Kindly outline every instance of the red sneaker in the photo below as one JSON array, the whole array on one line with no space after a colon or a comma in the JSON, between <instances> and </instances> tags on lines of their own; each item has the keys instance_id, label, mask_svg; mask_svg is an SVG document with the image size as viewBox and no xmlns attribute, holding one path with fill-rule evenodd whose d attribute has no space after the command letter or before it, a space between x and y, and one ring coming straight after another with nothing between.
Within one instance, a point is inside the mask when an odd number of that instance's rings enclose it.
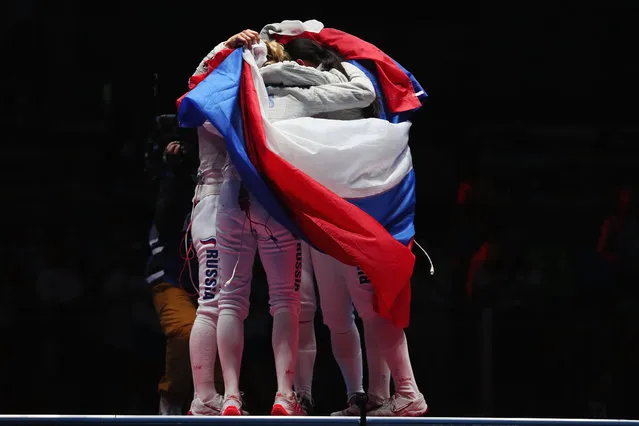
<instances>
[{"instance_id":1,"label":"red sneaker","mask_svg":"<svg viewBox=\"0 0 639 426\"><path fill-rule=\"evenodd\" d=\"M276 394L274 403L272 408L271 415L276 416L305 416L306 414L302 407L300 405L298 401L294 392L293 393L286 395L279 393Z\"/></svg>"},{"instance_id":2,"label":"red sneaker","mask_svg":"<svg viewBox=\"0 0 639 426\"><path fill-rule=\"evenodd\" d=\"M225 397L222 405L221 414L223 416L242 416L242 407L243 403L240 395L230 395Z\"/></svg>"}]
</instances>

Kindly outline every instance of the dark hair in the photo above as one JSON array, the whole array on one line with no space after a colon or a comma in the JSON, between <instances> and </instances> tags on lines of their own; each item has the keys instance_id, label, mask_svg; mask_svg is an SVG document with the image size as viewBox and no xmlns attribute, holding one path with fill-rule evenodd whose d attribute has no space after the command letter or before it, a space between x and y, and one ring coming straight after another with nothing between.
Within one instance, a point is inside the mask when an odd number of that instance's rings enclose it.
<instances>
[{"instance_id":1,"label":"dark hair","mask_svg":"<svg viewBox=\"0 0 639 426\"><path fill-rule=\"evenodd\" d=\"M314 40L300 37L292 40L285 44L285 49L293 61L300 59L318 65L322 65L323 69L328 71L335 68L346 76L349 77L341 63L345 61L341 56L331 49L322 45Z\"/></svg>"},{"instance_id":2,"label":"dark hair","mask_svg":"<svg viewBox=\"0 0 639 426\"><path fill-rule=\"evenodd\" d=\"M299 37L290 41L285 45L285 49L292 60L296 60L300 59L313 64L321 65L324 70L328 71L335 68L348 78L349 76L341 63L346 61L343 57L333 50L311 39ZM379 98L378 97L367 107L363 109L364 117L379 117L381 106Z\"/></svg>"}]
</instances>

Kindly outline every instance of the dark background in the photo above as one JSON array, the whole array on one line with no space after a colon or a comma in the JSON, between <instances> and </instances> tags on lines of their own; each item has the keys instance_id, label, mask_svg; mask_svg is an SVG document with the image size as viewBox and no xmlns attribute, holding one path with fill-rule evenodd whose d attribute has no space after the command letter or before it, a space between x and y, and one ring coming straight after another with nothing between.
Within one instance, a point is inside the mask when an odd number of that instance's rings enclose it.
<instances>
[{"instance_id":1,"label":"dark background","mask_svg":"<svg viewBox=\"0 0 639 426\"><path fill-rule=\"evenodd\" d=\"M431 96L413 122L411 147L418 179L417 240L431 252L437 272L431 279L426 259L419 255L413 282L414 307L408 335L416 377L435 416L638 417L635 388L638 372L636 274L614 268L596 252L602 222L615 211L619 188L636 183L638 130L637 117L637 5L609 2L556 5L519 2L516 6L484 7L427 2L375 11L376 5L362 3L360 12L338 12L335 4L306 3L129 2L15 1L3 2L3 99L5 128L2 167L4 177L3 274L0 403L0 413L151 414L157 413L157 382L162 372L163 340L144 278L147 233L153 211L142 158L150 121L156 113L175 113L175 101L186 89L187 78L208 50L235 32L286 19L316 19L374 43L413 73ZM319 349L314 392L320 414L342 407L343 383L331 355L326 328L318 323ZM261 377L245 385L252 413L267 412L274 381L271 359L248 359L252 377ZM247 350L270 351L263 299L247 322ZM67 266L79 284L48 292L36 285L38 276L52 263ZM483 275L484 291L465 292L470 257L485 243L492 263ZM458 204L458 188L467 183L469 201ZM153 97L154 72L159 77L159 99ZM492 331L492 354L481 344ZM636 218L634 231L622 233L636 244Z\"/></svg>"}]
</instances>

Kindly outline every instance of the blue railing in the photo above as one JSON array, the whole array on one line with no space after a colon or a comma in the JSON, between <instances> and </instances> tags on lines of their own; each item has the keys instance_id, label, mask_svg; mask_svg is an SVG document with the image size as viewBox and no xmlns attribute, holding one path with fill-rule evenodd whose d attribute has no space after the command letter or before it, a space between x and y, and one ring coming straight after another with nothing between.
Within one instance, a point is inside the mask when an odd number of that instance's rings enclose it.
<instances>
[{"instance_id":1,"label":"blue railing","mask_svg":"<svg viewBox=\"0 0 639 426\"><path fill-rule=\"evenodd\" d=\"M163 416L84 415L0 415L0 425L30 425L34 424L58 426L65 425L90 425L101 424L128 425L173 425L201 424L271 426L305 426L327 424L334 426L359 426L361 420L357 417L283 417L261 416L226 417ZM394 426L411 425L446 426L450 425L465 426L639 426L639 421L615 419L568 419L534 418L449 418L428 417L406 418L370 417L366 419L369 426Z\"/></svg>"}]
</instances>

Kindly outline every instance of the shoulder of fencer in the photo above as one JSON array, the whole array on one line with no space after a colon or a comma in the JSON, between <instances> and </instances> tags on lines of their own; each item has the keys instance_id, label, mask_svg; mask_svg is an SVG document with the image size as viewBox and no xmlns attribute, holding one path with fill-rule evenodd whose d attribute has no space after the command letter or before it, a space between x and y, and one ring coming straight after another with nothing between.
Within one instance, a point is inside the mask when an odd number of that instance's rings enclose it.
<instances>
[{"instance_id":1,"label":"shoulder of fencer","mask_svg":"<svg viewBox=\"0 0 639 426\"><path fill-rule=\"evenodd\" d=\"M363 78L368 80L368 78L364 72L361 69L354 65L348 62L342 62L342 66L343 66L348 75L351 80L354 78Z\"/></svg>"},{"instance_id":2,"label":"shoulder of fencer","mask_svg":"<svg viewBox=\"0 0 639 426\"><path fill-rule=\"evenodd\" d=\"M342 65L347 73L349 78L349 82L356 84L361 88L375 93L374 85L367 75L360 69L354 65L348 62L342 62Z\"/></svg>"},{"instance_id":3,"label":"shoulder of fencer","mask_svg":"<svg viewBox=\"0 0 639 426\"><path fill-rule=\"evenodd\" d=\"M349 62L341 62L342 65L347 72L347 73L351 73L352 72L358 74L364 75L364 73L357 67L351 63Z\"/></svg>"}]
</instances>

